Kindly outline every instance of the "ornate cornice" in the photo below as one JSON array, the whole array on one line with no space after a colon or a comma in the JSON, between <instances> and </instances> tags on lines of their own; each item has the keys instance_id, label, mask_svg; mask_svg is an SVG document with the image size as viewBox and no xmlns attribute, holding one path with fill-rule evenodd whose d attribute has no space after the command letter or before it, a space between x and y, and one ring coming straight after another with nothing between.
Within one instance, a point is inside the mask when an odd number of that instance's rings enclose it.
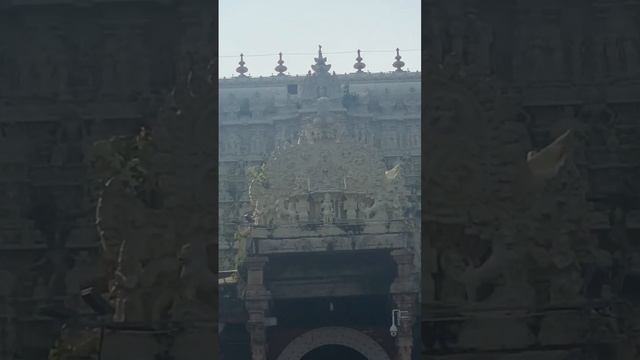
<instances>
[{"instance_id":1,"label":"ornate cornice","mask_svg":"<svg viewBox=\"0 0 640 360\"><path fill-rule=\"evenodd\" d=\"M218 84L220 89L229 88L249 88L258 87L281 86L293 83L301 84L310 75L281 75L283 76L274 75L274 76L251 78L246 77L242 78L238 77L218 79ZM401 72L359 73L345 74L339 74L333 75L337 81L348 82L355 84L359 83L378 82L389 82L402 81L411 82L413 81L420 82L423 74L419 71L415 72L405 71Z\"/></svg>"}]
</instances>

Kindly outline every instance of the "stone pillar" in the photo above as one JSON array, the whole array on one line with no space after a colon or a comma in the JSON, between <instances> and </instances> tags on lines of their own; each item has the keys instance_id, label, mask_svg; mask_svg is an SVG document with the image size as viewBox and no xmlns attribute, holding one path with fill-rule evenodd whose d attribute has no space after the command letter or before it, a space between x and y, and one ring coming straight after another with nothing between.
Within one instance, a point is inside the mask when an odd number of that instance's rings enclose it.
<instances>
[{"instance_id":1,"label":"stone pillar","mask_svg":"<svg viewBox=\"0 0 640 360\"><path fill-rule=\"evenodd\" d=\"M250 337L252 356L252 360L267 360L267 348L265 318L267 313L271 296L270 292L266 288L264 282L264 267L268 261L268 257L260 257L256 256L247 258L246 263L248 273L245 300L246 307L249 317L247 326Z\"/></svg>"},{"instance_id":2,"label":"stone pillar","mask_svg":"<svg viewBox=\"0 0 640 360\"><path fill-rule=\"evenodd\" d=\"M401 311L403 315L398 328L398 333L396 339L397 354L395 360L411 360L414 343L413 327L419 316L418 309L418 299L419 285L417 273L413 261L414 254L407 249L393 250L391 254L397 265L397 276L391 286L390 290L395 307Z\"/></svg>"}]
</instances>

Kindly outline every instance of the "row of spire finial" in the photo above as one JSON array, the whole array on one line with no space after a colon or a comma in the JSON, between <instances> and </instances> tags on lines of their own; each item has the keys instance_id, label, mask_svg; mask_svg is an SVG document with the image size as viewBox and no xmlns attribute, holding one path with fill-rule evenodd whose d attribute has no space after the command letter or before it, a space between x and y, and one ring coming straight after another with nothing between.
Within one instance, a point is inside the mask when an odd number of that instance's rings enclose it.
<instances>
[{"instance_id":1,"label":"row of spire finial","mask_svg":"<svg viewBox=\"0 0 640 360\"><path fill-rule=\"evenodd\" d=\"M315 73L328 73L332 65L326 63L327 59L322 53L322 46L318 45L318 57L314 58L315 62L311 67ZM361 51L359 48L357 51L356 63L352 66L357 70L356 73L363 73L363 70L366 66L361 55ZM402 68L406 64L400 59L402 58L399 53L400 49L396 48L395 62L391 65L395 68L395 72L404 72ZM284 64L283 55L280 51L276 67L274 69L278 72L278 76L283 76L288 68ZM248 77L244 74L248 72L248 68L245 66L244 55L240 53L240 62L237 64L241 65L235 71L240 74L239 77Z\"/></svg>"},{"instance_id":2,"label":"row of spire finial","mask_svg":"<svg viewBox=\"0 0 640 360\"><path fill-rule=\"evenodd\" d=\"M236 70L240 75L240 77L246 77L245 73L248 71L248 68L244 66L246 64L243 59L244 56L241 52L240 56L240 60L239 65L240 65Z\"/></svg>"},{"instance_id":3,"label":"row of spire finial","mask_svg":"<svg viewBox=\"0 0 640 360\"><path fill-rule=\"evenodd\" d=\"M402 72L403 71L402 68L405 64L401 59L402 58L399 53L399 48L396 48L396 58L395 56L396 61L391 65L397 69L394 71L398 72Z\"/></svg>"}]
</instances>

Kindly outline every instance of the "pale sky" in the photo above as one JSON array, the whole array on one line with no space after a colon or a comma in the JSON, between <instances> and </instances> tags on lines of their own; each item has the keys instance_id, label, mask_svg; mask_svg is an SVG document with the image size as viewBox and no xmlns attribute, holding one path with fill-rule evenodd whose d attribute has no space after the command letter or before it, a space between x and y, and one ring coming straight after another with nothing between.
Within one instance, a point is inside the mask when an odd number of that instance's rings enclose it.
<instances>
[{"instance_id":1,"label":"pale sky","mask_svg":"<svg viewBox=\"0 0 640 360\"><path fill-rule=\"evenodd\" d=\"M420 70L421 27L420 0L279 0L275 1L259 0L219 0L219 74L220 78L238 75L235 70L238 66L240 52L245 54L244 60L251 76L269 76L276 73L278 55L281 51L289 73L302 75L308 72L320 45L328 62L336 73L355 72L353 65L357 56L356 50L361 49L362 62L366 64L364 71L377 72L392 71L396 48L400 48L400 54L405 64L404 70Z\"/></svg>"}]
</instances>

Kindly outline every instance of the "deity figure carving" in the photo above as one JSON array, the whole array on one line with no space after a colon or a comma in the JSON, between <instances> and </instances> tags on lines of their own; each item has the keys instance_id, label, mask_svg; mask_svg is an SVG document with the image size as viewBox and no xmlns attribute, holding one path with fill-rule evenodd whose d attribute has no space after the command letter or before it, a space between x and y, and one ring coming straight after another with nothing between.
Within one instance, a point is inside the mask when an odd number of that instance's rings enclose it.
<instances>
[{"instance_id":1,"label":"deity figure carving","mask_svg":"<svg viewBox=\"0 0 640 360\"><path fill-rule=\"evenodd\" d=\"M334 205L330 195L331 194L325 193L324 197L321 204L322 209L323 223L328 224L332 224L335 220L335 214Z\"/></svg>"},{"instance_id":2,"label":"deity figure carving","mask_svg":"<svg viewBox=\"0 0 640 360\"><path fill-rule=\"evenodd\" d=\"M279 218L280 219L287 223L291 223L295 222L297 215L295 209L295 205L293 201L289 201L285 202L278 199L275 206L276 211Z\"/></svg>"},{"instance_id":3,"label":"deity figure carving","mask_svg":"<svg viewBox=\"0 0 640 360\"><path fill-rule=\"evenodd\" d=\"M271 203L267 203L263 205L262 212L262 217L263 225L270 226L274 225L275 216L276 218L275 208L275 204Z\"/></svg>"},{"instance_id":4,"label":"deity figure carving","mask_svg":"<svg viewBox=\"0 0 640 360\"><path fill-rule=\"evenodd\" d=\"M257 225L272 226L277 219L276 205L275 201L273 202L265 201L260 203L256 203L254 214L254 218Z\"/></svg>"},{"instance_id":5,"label":"deity figure carving","mask_svg":"<svg viewBox=\"0 0 640 360\"><path fill-rule=\"evenodd\" d=\"M358 204L356 199L352 196L351 195L347 195L344 202L344 207L346 214L347 219L350 220L356 219L357 217Z\"/></svg>"},{"instance_id":6,"label":"deity figure carving","mask_svg":"<svg viewBox=\"0 0 640 360\"><path fill-rule=\"evenodd\" d=\"M309 220L309 203L307 198L299 198L297 202L296 203L296 207L298 218L300 222L305 222Z\"/></svg>"},{"instance_id":7,"label":"deity figure carving","mask_svg":"<svg viewBox=\"0 0 640 360\"><path fill-rule=\"evenodd\" d=\"M295 202L291 200L289 200L287 209L287 213L291 222L293 222L297 219L298 215L296 210L295 207Z\"/></svg>"}]
</instances>

